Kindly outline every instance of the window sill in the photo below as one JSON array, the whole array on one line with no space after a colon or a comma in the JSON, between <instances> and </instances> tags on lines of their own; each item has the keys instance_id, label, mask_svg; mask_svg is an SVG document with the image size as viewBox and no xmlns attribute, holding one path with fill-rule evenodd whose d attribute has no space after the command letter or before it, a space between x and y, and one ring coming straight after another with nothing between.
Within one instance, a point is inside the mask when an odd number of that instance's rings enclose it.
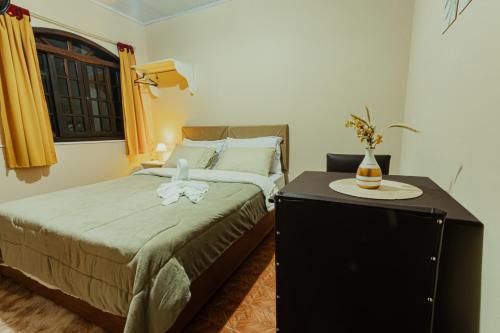
<instances>
[{"instance_id":1,"label":"window sill","mask_svg":"<svg viewBox=\"0 0 500 333\"><path fill-rule=\"evenodd\" d=\"M119 139L117 140L110 140L90 141L77 141L59 142L55 142L55 144L56 146L61 145L73 145L90 144L94 144L113 143L122 143L126 141L123 139ZM0 144L0 148L4 148L6 147L2 144Z\"/></svg>"}]
</instances>

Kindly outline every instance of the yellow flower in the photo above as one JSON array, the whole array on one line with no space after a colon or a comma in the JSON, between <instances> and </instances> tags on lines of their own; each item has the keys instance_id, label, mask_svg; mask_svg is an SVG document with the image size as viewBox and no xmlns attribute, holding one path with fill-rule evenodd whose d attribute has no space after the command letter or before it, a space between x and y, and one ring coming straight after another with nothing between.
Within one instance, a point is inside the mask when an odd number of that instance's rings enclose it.
<instances>
[{"instance_id":1,"label":"yellow flower","mask_svg":"<svg viewBox=\"0 0 500 333\"><path fill-rule=\"evenodd\" d=\"M347 120L345 124L346 127L350 128L354 126L355 125L354 122L350 121L352 120Z\"/></svg>"}]
</instances>

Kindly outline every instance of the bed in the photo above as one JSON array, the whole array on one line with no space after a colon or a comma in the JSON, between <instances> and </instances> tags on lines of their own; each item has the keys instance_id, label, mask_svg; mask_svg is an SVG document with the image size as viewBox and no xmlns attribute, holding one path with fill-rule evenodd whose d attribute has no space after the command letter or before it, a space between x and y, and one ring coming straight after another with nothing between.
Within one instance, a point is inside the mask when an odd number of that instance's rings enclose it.
<instances>
[{"instance_id":1,"label":"bed","mask_svg":"<svg viewBox=\"0 0 500 333\"><path fill-rule=\"evenodd\" d=\"M7 276L111 332L179 332L270 231L274 225L274 212L270 211L258 182L236 181L209 181L210 190L197 206L184 199L168 207L162 206L156 195L156 188L167 180L157 174L146 172L119 179L18 200L0 205L0 274ZM183 137L193 140L216 140L228 137L245 138L264 136L279 136L283 138L281 158L285 180L288 170L289 142L287 125L242 127L235 126L183 127ZM280 177L275 177L272 181L280 182Z\"/></svg>"}]
</instances>

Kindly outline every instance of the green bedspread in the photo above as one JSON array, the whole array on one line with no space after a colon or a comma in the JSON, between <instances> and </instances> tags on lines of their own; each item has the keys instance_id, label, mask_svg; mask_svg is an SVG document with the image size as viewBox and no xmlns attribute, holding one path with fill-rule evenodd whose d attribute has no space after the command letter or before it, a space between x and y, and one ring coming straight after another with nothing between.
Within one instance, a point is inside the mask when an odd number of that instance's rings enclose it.
<instances>
[{"instance_id":1,"label":"green bedspread","mask_svg":"<svg viewBox=\"0 0 500 333\"><path fill-rule=\"evenodd\" d=\"M149 175L136 175L116 180L51 193L11 202L0 204L0 262L25 272L71 295L79 298L102 310L127 318L125 332L165 332L174 322L190 298L190 282L197 277L207 268L236 240L267 213L261 189L252 184L230 183L210 183L210 188L201 202L195 205L185 198L170 206L163 206L156 194L157 187L170 179Z\"/></svg>"}]
</instances>

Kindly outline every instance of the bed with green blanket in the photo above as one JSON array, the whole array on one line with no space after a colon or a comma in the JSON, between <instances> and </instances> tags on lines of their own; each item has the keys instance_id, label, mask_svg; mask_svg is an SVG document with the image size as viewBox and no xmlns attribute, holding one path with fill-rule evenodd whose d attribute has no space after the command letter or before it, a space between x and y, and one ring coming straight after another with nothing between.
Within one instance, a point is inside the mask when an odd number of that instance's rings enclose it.
<instances>
[{"instance_id":1,"label":"bed with green blanket","mask_svg":"<svg viewBox=\"0 0 500 333\"><path fill-rule=\"evenodd\" d=\"M167 332L191 298L190 284L201 275L235 242L268 213L262 189L253 183L237 182L209 181L210 189L201 202L194 204L184 197L173 205L163 206L155 191L160 184L170 180L166 177L146 173L86 186L79 187L0 204L0 264L15 268L33 279L81 300L102 311L126 318L125 332Z\"/></svg>"}]
</instances>

